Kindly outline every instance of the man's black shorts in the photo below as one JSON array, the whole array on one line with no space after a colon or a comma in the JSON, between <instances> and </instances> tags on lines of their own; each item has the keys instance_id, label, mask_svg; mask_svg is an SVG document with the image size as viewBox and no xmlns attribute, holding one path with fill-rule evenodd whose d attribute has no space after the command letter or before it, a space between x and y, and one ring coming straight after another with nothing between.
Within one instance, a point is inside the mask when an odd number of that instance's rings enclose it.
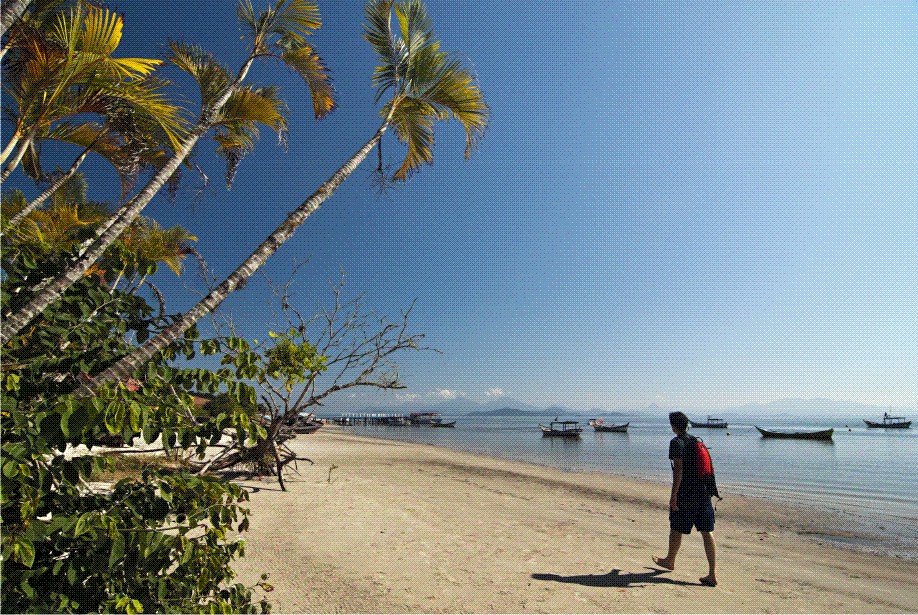
<instances>
[{"instance_id":1,"label":"man's black shorts","mask_svg":"<svg viewBox=\"0 0 918 615\"><path fill-rule=\"evenodd\" d=\"M683 534L690 534L693 526L699 531L706 532L714 531L714 524L715 520L714 511L710 498L705 498L703 502L698 502L694 507L682 507L677 511L670 511L669 515L671 530L679 532Z\"/></svg>"}]
</instances>

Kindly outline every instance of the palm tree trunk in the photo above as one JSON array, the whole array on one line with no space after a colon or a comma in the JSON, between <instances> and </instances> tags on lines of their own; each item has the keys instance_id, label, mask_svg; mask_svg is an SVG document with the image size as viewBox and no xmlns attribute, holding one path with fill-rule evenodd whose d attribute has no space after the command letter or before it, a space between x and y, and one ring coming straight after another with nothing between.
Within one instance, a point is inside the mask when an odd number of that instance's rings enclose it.
<instances>
[{"instance_id":1,"label":"palm tree trunk","mask_svg":"<svg viewBox=\"0 0 918 615\"><path fill-rule=\"evenodd\" d=\"M24 156L26 151L31 144L37 131L37 127L32 129L27 137L19 143L16 152L3 169L2 173L0 173L0 183L5 182L9 175L14 171L21 161Z\"/></svg>"},{"instance_id":2,"label":"palm tree trunk","mask_svg":"<svg viewBox=\"0 0 918 615\"><path fill-rule=\"evenodd\" d=\"M21 138L21 133L17 130L10 139L7 145L0 154L0 164L6 161L6 160L13 151L16 146Z\"/></svg>"},{"instance_id":3,"label":"palm tree trunk","mask_svg":"<svg viewBox=\"0 0 918 615\"><path fill-rule=\"evenodd\" d=\"M16 225L30 213L37 208L69 179L75 174L77 170L88 155L97 140L88 146L74 162L68 171L57 180L47 189L40 195L26 206L25 208L10 219L7 228L11 228Z\"/></svg>"},{"instance_id":4,"label":"palm tree trunk","mask_svg":"<svg viewBox=\"0 0 918 615\"><path fill-rule=\"evenodd\" d=\"M379 141L389 126L390 118L386 119L375 135L307 199L288 216L253 252L250 256L231 273L228 277L182 317L135 351L96 376L86 393L106 383L123 380L148 361L158 352L177 339L202 317L212 312L233 292L243 286L255 271L291 237L296 229L330 197L340 185L358 167Z\"/></svg>"},{"instance_id":5,"label":"palm tree trunk","mask_svg":"<svg viewBox=\"0 0 918 615\"><path fill-rule=\"evenodd\" d=\"M4 0L2 8L2 12L0 12L0 35L1 37L24 12L31 0Z\"/></svg>"},{"instance_id":6,"label":"palm tree trunk","mask_svg":"<svg viewBox=\"0 0 918 615\"><path fill-rule=\"evenodd\" d=\"M130 200L110 218L110 223L103 225L104 229L90 245L83 251L72 265L52 281L39 289L31 300L14 314L5 319L0 330L0 344L3 344L52 303L68 288L83 276L88 269L98 260L109 246L126 230L150 201L159 191L189 154L196 143L212 127L215 116L223 107L244 79L255 58L254 52L243 65L234 81L211 107L203 111L196 127L169 160L156 174L136 197Z\"/></svg>"}]
</instances>

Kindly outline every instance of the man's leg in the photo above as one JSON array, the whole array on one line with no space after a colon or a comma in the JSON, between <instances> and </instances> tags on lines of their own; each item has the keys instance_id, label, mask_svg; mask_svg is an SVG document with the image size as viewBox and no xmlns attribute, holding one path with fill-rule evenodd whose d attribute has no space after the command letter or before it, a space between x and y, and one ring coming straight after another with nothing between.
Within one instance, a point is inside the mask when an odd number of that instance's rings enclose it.
<instances>
[{"instance_id":1,"label":"man's leg","mask_svg":"<svg viewBox=\"0 0 918 615\"><path fill-rule=\"evenodd\" d=\"M717 584L715 568L716 570L716 550L712 532L708 532L702 531L701 533L708 562L709 568L709 572L707 576L700 579L702 584L714 586Z\"/></svg>"},{"instance_id":2,"label":"man's leg","mask_svg":"<svg viewBox=\"0 0 918 615\"><path fill-rule=\"evenodd\" d=\"M658 565L669 570L674 570L675 560L681 545L682 537L682 533L671 529L669 537L669 547L667 556L663 558L654 557L653 560Z\"/></svg>"}]
</instances>

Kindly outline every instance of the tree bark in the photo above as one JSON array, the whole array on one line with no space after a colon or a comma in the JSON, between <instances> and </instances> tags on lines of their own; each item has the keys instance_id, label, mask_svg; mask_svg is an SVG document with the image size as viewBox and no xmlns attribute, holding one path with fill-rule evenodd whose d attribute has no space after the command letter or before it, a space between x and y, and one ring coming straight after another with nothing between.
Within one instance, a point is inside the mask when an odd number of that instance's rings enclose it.
<instances>
[{"instance_id":1,"label":"tree bark","mask_svg":"<svg viewBox=\"0 0 918 615\"><path fill-rule=\"evenodd\" d=\"M30 131L27 137L18 143L18 148L13 156L0 173L0 183L5 182L11 173L14 171L21 161L26 151L31 144L37 131L37 127Z\"/></svg>"},{"instance_id":2,"label":"tree bark","mask_svg":"<svg viewBox=\"0 0 918 615\"><path fill-rule=\"evenodd\" d=\"M372 138L296 209L289 214L285 221L260 244L247 259L220 284L181 318L136 350L96 376L89 386L90 391L106 383L123 380L148 361L159 351L177 339L203 316L214 311L231 293L243 286L255 271L289 239L297 228L329 198L345 179L360 165L388 128L389 122L388 117Z\"/></svg>"},{"instance_id":3,"label":"tree bark","mask_svg":"<svg viewBox=\"0 0 918 615\"><path fill-rule=\"evenodd\" d=\"M220 111L244 79L256 56L251 55L240 70L236 79L213 105L203 112L197 126L170 159L156 174L138 195L129 201L110 218L110 223L102 226L103 230L70 267L51 282L40 289L33 298L14 314L5 319L0 330L0 345L6 342L59 297L63 292L83 276L86 272L103 254L108 247L124 232L159 191L189 154L196 143L212 126L215 115Z\"/></svg>"},{"instance_id":4,"label":"tree bark","mask_svg":"<svg viewBox=\"0 0 918 615\"><path fill-rule=\"evenodd\" d=\"M0 164L6 161L6 160L13 151L16 146L21 138L21 135L18 130L17 130L10 139L7 145L0 154Z\"/></svg>"},{"instance_id":5,"label":"tree bark","mask_svg":"<svg viewBox=\"0 0 918 615\"><path fill-rule=\"evenodd\" d=\"M2 11L0 11L0 36L4 35L17 19L21 17L31 0L5 0L2 4Z\"/></svg>"},{"instance_id":6,"label":"tree bark","mask_svg":"<svg viewBox=\"0 0 918 615\"><path fill-rule=\"evenodd\" d=\"M88 155L95 143L88 146L74 162L68 171L57 180L39 196L31 202L21 211L11 218L7 228L11 228L16 225L30 213L37 208L69 179L75 174L77 170Z\"/></svg>"}]
</instances>

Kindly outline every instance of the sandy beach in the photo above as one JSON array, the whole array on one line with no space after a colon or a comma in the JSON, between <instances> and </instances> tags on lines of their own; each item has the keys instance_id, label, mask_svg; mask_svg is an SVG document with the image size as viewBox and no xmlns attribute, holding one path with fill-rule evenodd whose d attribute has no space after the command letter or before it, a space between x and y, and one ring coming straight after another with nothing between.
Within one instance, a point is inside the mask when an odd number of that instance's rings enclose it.
<instances>
[{"instance_id":1,"label":"sandy beach","mask_svg":"<svg viewBox=\"0 0 918 615\"><path fill-rule=\"evenodd\" d=\"M315 465L299 463L299 474L288 474L286 494L271 480L243 482L252 490L246 557L235 566L241 581L252 583L265 571L274 589L267 595L276 612L505 612L519 613L670 612L831 613L918 612L918 562L854 551L819 540L819 534L839 533L839 523L829 515L728 494L717 506L718 588L703 587L697 581L707 570L699 534L684 539L675 572L666 572L654 565L651 556L666 554L668 485L597 473L568 473L545 467L468 454L431 446L356 437L341 429L328 427L290 442L297 453L315 460Z\"/></svg>"}]
</instances>

